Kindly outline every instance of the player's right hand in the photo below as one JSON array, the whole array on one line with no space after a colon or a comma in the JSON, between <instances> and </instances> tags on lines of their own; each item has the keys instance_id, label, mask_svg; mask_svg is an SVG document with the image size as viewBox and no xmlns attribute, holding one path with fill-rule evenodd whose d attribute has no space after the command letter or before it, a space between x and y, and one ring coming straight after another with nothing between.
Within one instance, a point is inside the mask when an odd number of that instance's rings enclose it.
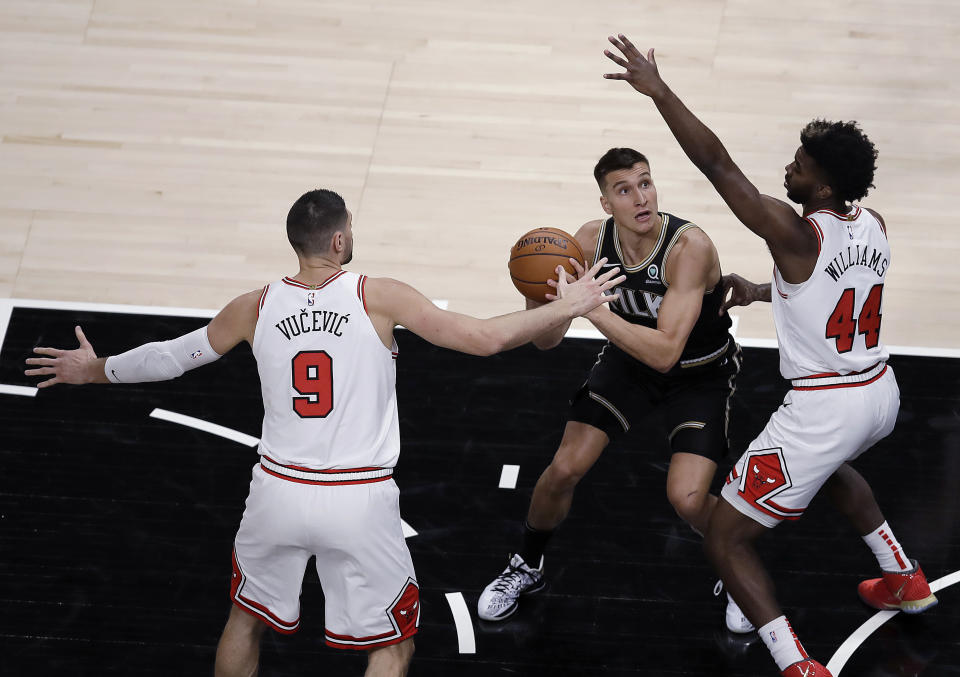
<instances>
[{"instance_id":1,"label":"player's right hand","mask_svg":"<svg viewBox=\"0 0 960 677\"><path fill-rule=\"evenodd\" d=\"M739 306L746 306L758 300L759 298L756 292L757 285L736 274L732 273L722 277L722 282L723 286L722 297L724 300L719 311L720 316L725 314L730 307ZM728 292L731 296L727 299Z\"/></svg>"},{"instance_id":2,"label":"player's right hand","mask_svg":"<svg viewBox=\"0 0 960 677\"><path fill-rule=\"evenodd\" d=\"M618 34L618 37L609 36L608 41L619 50L622 56L616 54L608 50L604 50L604 55L618 65L624 68L625 72L615 73L607 73L602 76L606 79L624 80L638 92L654 98L661 94L665 91L665 85L659 74L653 48L648 50L645 57L624 34Z\"/></svg>"},{"instance_id":3,"label":"player's right hand","mask_svg":"<svg viewBox=\"0 0 960 677\"><path fill-rule=\"evenodd\" d=\"M51 375L53 377L39 383L37 387L42 388L54 385L58 383L77 384L89 383L93 380L90 374L90 364L98 358L92 346L87 340L80 326L76 326L75 331L79 344L78 349L68 350L46 347L34 347L34 353L47 357L35 357L26 359L26 364L39 367L25 370L25 375L32 376L46 376Z\"/></svg>"}]
</instances>

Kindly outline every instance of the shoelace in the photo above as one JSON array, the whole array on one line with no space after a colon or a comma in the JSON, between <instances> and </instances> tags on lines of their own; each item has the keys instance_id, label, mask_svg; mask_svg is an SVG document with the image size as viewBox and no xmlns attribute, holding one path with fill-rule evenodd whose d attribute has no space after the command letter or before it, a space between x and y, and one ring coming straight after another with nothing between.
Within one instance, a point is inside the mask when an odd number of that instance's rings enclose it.
<instances>
[{"instance_id":1,"label":"shoelace","mask_svg":"<svg viewBox=\"0 0 960 677\"><path fill-rule=\"evenodd\" d=\"M509 570L504 572L498 576L497 580L492 589L498 592L505 592L511 589L522 587L524 577L530 576L520 568L508 565Z\"/></svg>"}]
</instances>

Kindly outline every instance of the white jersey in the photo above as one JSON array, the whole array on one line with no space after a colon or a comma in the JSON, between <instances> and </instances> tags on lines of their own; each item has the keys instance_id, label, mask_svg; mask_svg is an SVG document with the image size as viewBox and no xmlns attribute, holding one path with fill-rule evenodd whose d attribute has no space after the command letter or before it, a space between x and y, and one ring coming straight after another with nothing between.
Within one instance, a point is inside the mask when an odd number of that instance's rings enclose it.
<instances>
[{"instance_id":1,"label":"white jersey","mask_svg":"<svg viewBox=\"0 0 960 677\"><path fill-rule=\"evenodd\" d=\"M784 282L776 266L773 274L772 305L779 346L781 375L789 380L819 375L845 375L866 370L888 358L888 352L880 340L883 287L890 262L890 250L885 231L879 220L866 210L854 205L846 216L826 209L812 213L806 219L818 237L820 248L816 265L809 279L799 285Z\"/></svg>"},{"instance_id":2,"label":"white jersey","mask_svg":"<svg viewBox=\"0 0 960 677\"><path fill-rule=\"evenodd\" d=\"M261 382L264 416L259 452L264 459L283 466L297 466L312 470L382 468L393 468L398 460L400 445L395 383L397 346L387 349L376 332L366 312L364 297L365 276L340 270L320 285L308 285L288 277L265 287L260 299L253 349Z\"/></svg>"}]
</instances>

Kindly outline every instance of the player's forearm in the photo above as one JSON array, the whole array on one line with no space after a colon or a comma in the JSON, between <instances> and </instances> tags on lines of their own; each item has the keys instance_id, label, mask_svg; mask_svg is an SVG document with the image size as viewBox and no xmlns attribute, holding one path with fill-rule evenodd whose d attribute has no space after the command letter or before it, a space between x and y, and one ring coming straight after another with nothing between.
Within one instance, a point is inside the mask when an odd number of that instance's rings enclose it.
<instances>
[{"instance_id":1,"label":"player's forearm","mask_svg":"<svg viewBox=\"0 0 960 677\"><path fill-rule=\"evenodd\" d=\"M84 383L108 383L110 382L105 373L105 369L106 357L102 358L97 358L87 361L83 366Z\"/></svg>"},{"instance_id":2,"label":"player's forearm","mask_svg":"<svg viewBox=\"0 0 960 677\"><path fill-rule=\"evenodd\" d=\"M695 116L668 86L664 84L662 90L652 97L655 105L685 153L698 169L709 179L732 161L721 141L708 127Z\"/></svg>"},{"instance_id":3,"label":"player's forearm","mask_svg":"<svg viewBox=\"0 0 960 677\"><path fill-rule=\"evenodd\" d=\"M673 367L680 358L683 347L665 333L659 330L627 322L605 308L599 308L587 317L596 328L615 345L639 361L656 370L665 373Z\"/></svg>"},{"instance_id":4,"label":"player's forearm","mask_svg":"<svg viewBox=\"0 0 960 677\"><path fill-rule=\"evenodd\" d=\"M531 341L535 347L541 350L546 350L554 348L561 342L570 326L572 320L569 320L556 327L534 337ZM540 307L545 304L527 299L526 306L528 310Z\"/></svg>"},{"instance_id":5,"label":"player's forearm","mask_svg":"<svg viewBox=\"0 0 960 677\"><path fill-rule=\"evenodd\" d=\"M560 339L574 316L571 304L563 298L530 310L520 311L483 320L483 330L473 352L480 355L489 355L514 348L535 340L537 345L545 344L559 333Z\"/></svg>"},{"instance_id":6,"label":"player's forearm","mask_svg":"<svg viewBox=\"0 0 960 677\"><path fill-rule=\"evenodd\" d=\"M764 284L755 284L753 292L755 301L771 302L772 284L770 283L766 283Z\"/></svg>"}]
</instances>

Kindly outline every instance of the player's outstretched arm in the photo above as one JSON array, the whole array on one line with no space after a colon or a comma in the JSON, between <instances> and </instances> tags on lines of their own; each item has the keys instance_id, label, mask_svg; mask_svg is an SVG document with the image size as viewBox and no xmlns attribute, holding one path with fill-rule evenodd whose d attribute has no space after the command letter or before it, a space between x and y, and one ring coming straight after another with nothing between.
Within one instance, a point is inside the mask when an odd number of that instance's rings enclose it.
<instances>
[{"instance_id":1,"label":"player's outstretched arm","mask_svg":"<svg viewBox=\"0 0 960 677\"><path fill-rule=\"evenodd\" d=\"M756 284L736 274L732 273L722 277L724 302L719 310L719 314L724 314L730 307L739 306L747 306L757 301L771 302L771 283Z\"/></svg>"},{"instance_id":2,"label":"player's outstretched arm","mask_svg":"<svg viewBox=\"0 0 960 677\"><path fill-rule=\"evenodd\" d=\"M762 194L746 177L733 161L717 136L692 113L660 77L652 47L645 56L623 34L607 38L620 54L605 49L604 54L613 62L624 68L624 72L603 74L605 78L625 81L637 91L651 98L673 134L688 157L708 179L741 222L766 240L776 258L789 259L798 256L805 258L812 252L816 255L818 243L811 228L804 225L801 218L789 204Z\"/></svg>"},{"instance_id":3,"label":"player's outstretched arm","mask_svg":"<svg viewBox=\"0 0 960 677\"><path fill-rule=\"evenodd\" d=\"M600 268L599 262L585 278L572 282L562 281L558 289L558 300L533 309L520 311L487 319L481 319L438 308L410 285L388 278L369 279L366 285L367 306L375 326L383 339L385 330L391 330L396 325L402 325L433 344L475 355L489 355L521 345L567 322L574 317L585 315L598 306L619 297L605 293L623 281L624 276L613 277L620 271L616 267L595 278Z\"/></svg>"},{"instance_id":4,"label":"player's outstretched arm","mask_svg":"<svg viewBox=\"0 0 960 677\"><path fill-rule=\"evenodd\" d=\"M37 346L33 352L41 357L27 358L26 363L34 368L25 370L25 375L50 377L38 384L39 389L61 383L79 385L93 383L133 383L166 380L178 377L186 371L216 360L243 340L252 341L256 323L256 313L260 290L235 298L208 325L173 340L145 344L119 355L105 358L98 356L78 325L75 329L79 345L73 350Z\"/></svg>"}]
</instances>

